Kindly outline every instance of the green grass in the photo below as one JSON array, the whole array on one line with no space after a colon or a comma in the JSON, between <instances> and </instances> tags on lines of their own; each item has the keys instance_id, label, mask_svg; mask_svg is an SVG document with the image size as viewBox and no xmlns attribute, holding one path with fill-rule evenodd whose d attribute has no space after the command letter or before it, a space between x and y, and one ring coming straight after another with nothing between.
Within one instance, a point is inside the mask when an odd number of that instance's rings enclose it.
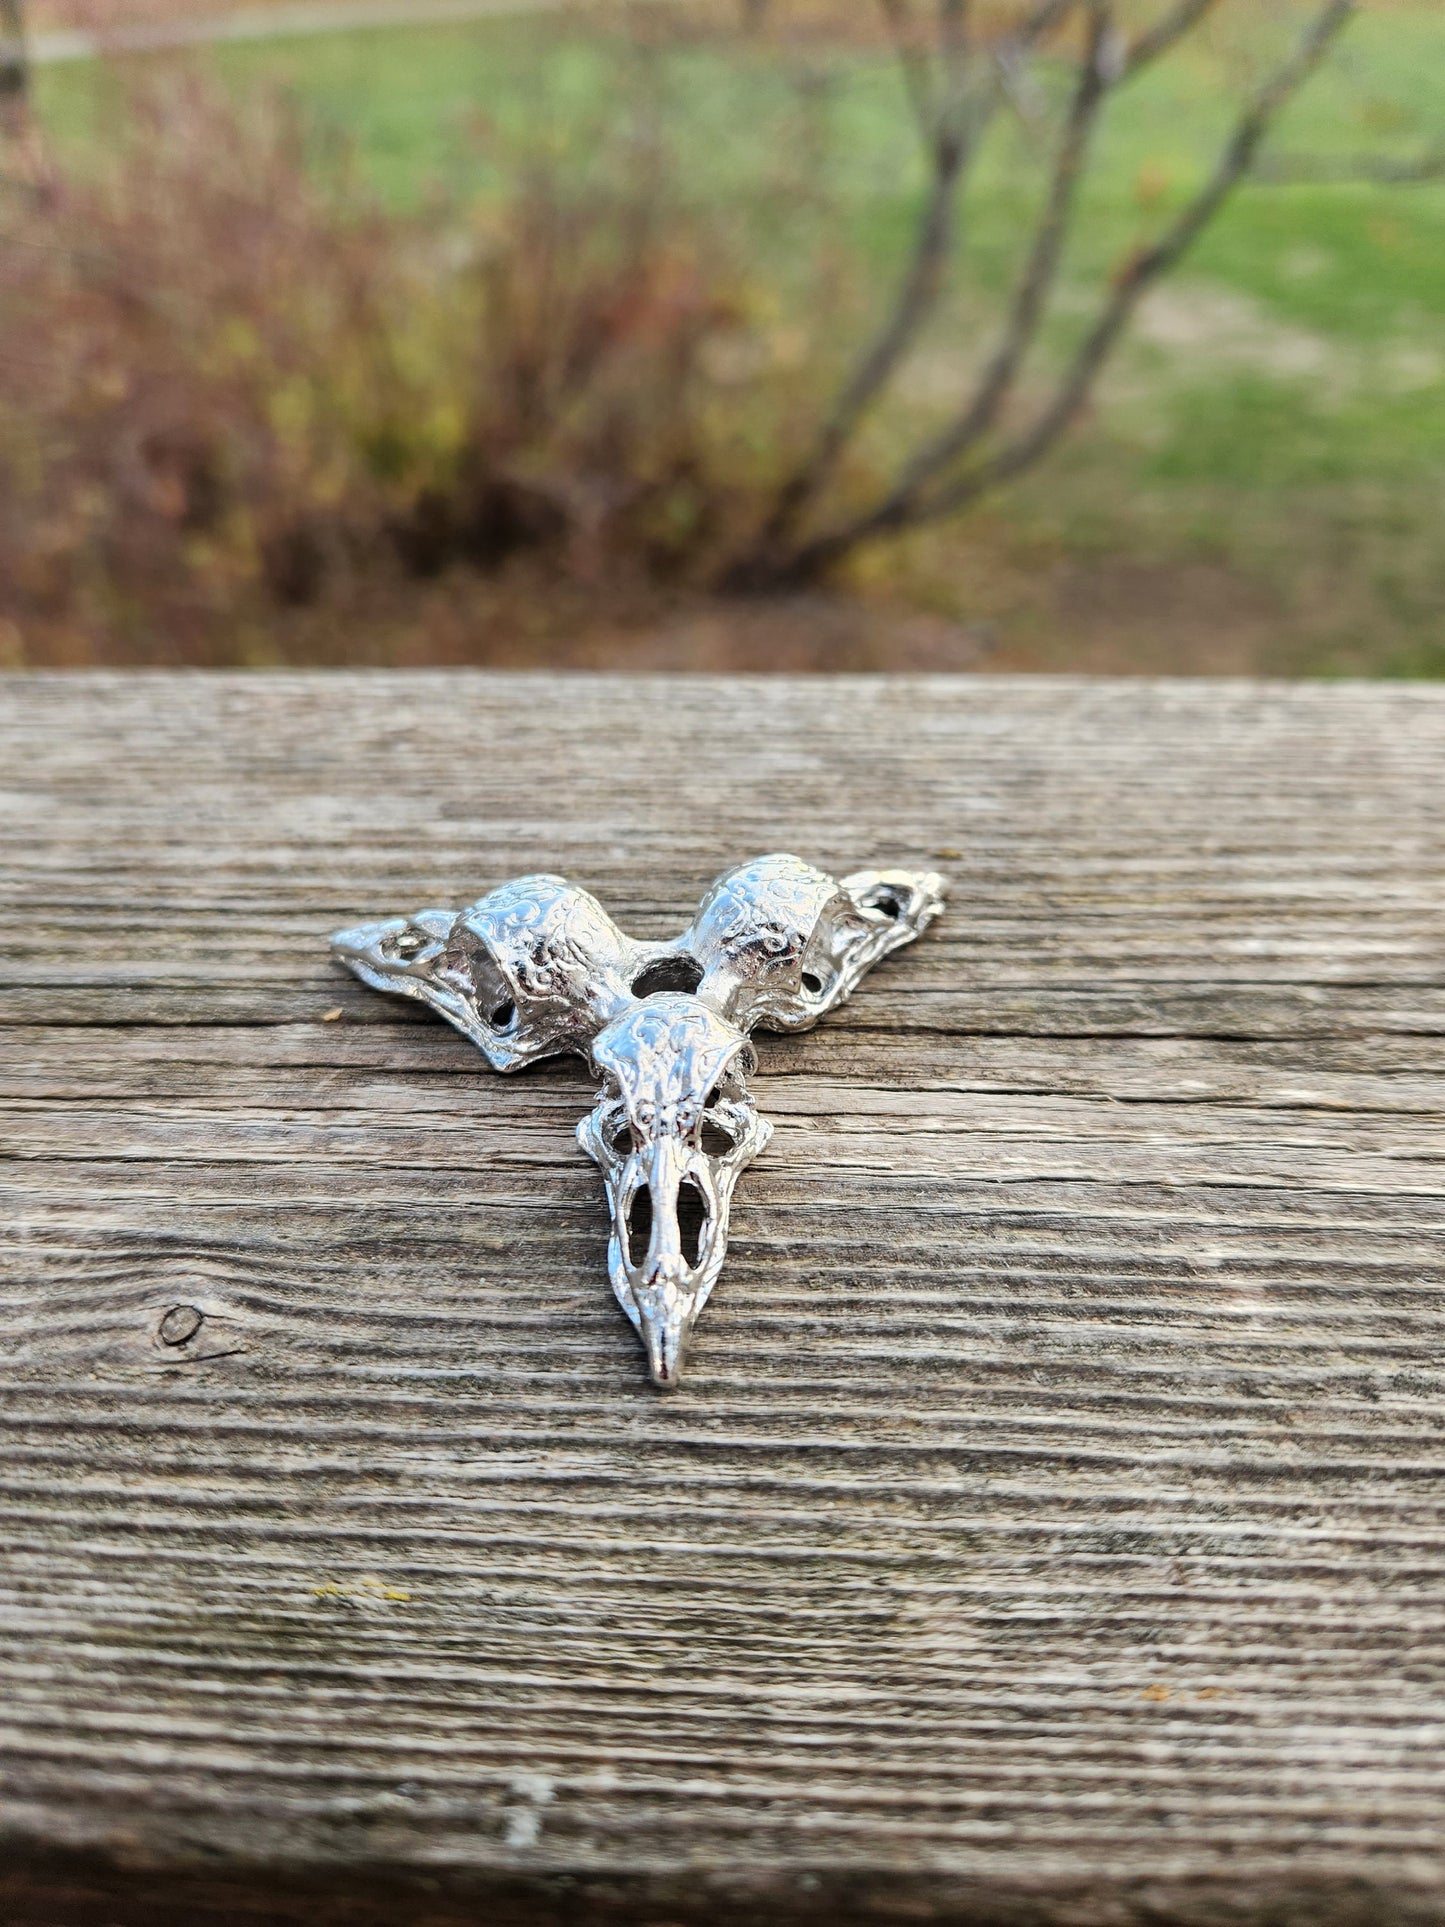
<instances>
[{"instance_id":1,"label":"green grass","mask_svg":"<svg viewBox=\"0 0 1445 1927\"><path fill-rule=\"evenodd\" d=\"M1055 462L1023 483L990 519L991 540L1035 571L1039 553L1085 568L1136 555L1229 571L1277 621L1278 645L1260 667L1445 675L1445 547L1437 533L1445 463L1445 186L1250 185L1239 192L1184 266L1167 298L1167 327L1146 327L1119 360L1102 409ZM790 65L773 54L693 46L658 58L647 82L678 154L678 179L790 302L804 302L819 240L835 242L852 264L857 304L842 303L834 348L841 355L882 298L907 249L922 181L901 91L888 60L844 53L817 63L806 115ZM235 88L279 83L355 143L377 193L396 204L414 203L440 185L484 195L500 189L507 155L523 139L574 147L583 166L593 137L638 98L638 78L616 46L585 40L552 19L343 34L227 50L214 59ZM1114 260L1151 230L1197 179L1229 118L1239 34L1177 58L1122 94L1101 137L1043 360L1062 354ZM1325 153L1408 152L1445 129L1445 9L1396 5L1367 15L1278 129L1277 148ZM1034 133L1003 125L978 173L952 296L922 352L937 359L980 341L1035 194ZM972 543L943 535L909 546L885 581L905 595L918 591L966 616L979 614ZM98 125L104 79L76 67L44 75L41 108L62 139L84 143ZM902 428L894 415L876 428L873 455L885 463ZM1247 0L1245 42L1262 39L1273 12Z\"/></svg>"}]
</instances>

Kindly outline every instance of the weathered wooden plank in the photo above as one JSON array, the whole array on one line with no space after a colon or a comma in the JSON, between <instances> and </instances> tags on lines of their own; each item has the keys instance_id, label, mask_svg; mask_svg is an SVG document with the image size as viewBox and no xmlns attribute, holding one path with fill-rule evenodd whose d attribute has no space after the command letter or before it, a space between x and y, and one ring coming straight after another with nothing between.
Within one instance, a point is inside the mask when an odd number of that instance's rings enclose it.
<instances>
[{"instance_id":1,"label":"weathered wooden plank","mask_svg":"<svg viewBox=\"0 0 1445 1927\"><path fill-rule=\"evenodd\" d=\"M745 682L343 677L13 679L0 687L0 1198L0 1919L9 1922L800 1920L1431 1922L1445 1919L1445 1503L1445 692L1428 689L994 681ZM348 918L466 897L527 868L576 873L643 934L676 929L710 874L741 853L789 846L832 866L933 860L955 884L948 918L811 1037L763 1040L759 1095L779 1134L740 1192L736 1243L682 1392L660 1402L605 1287L599 1189L570 1141L588 1082L576 1064L499 1080L449 1031L329 970L323 937Z\"/></svg>"}]
</instances>

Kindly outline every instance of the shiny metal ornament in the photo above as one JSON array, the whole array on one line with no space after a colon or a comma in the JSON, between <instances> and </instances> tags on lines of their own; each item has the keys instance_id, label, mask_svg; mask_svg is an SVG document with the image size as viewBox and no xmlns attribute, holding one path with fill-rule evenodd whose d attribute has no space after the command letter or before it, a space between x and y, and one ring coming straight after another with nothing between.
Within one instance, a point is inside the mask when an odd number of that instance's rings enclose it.
<instances>
[{"instance_id":1,"label":"shiny metal ornament","mask_svg":"<svg viewBox=\"0 0 1445 1927\"><path fill-rule=\"evenodd\" d=\"M610 1209L609 1270L614 1295L646 1346L652 1380L662 1388L678 1384L692 1328L714 1285L726 1254L730 1203L738 1177L773 1135L747 1089L757 1059L748 1035L753 1029L806 1030L846 998L873 963L919 936L942 907L944 884L935 872L861 871L839 881L791 855L758 857L723 874L708 890L690 927L671 943L641 943L624 935L592 895L554 875L535 875L504 884L464 911L430 909L337 932L331 952L368 986L424 1001L475 1043L496 1069L510 1072L548 1056L571 1051L587 1058L602 1081L596 1104L577 1129L579 1145L601 1168Z\"/></svg>"}]
</instances>

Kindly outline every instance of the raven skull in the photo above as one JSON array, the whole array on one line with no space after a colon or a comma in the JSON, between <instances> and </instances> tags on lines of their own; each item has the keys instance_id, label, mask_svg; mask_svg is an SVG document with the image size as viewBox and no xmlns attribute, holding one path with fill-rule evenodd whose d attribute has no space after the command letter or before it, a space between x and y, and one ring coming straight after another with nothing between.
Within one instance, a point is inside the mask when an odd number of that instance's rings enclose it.
<instances>
[{"instance_id":1,"label":"raven skull","mask_svg":"<svg viewBox=\"0 0 1445 1927\"><path fill-rule=\"evenodd\" d=\"M745 1083L756 1056L745 1034L694 995L662 992L636 1003L599 1034L590 1053L604 1084L596 1105L578 1128L579 1144L601 1166L612 1216L608 1269L615 1295L644 1342L654 1383L671 1387L678 1378L691 1329L713 1286L725 1257L729 1204L740 1173L771 1137L772 1127L760 1117Z\"/></svg>"},{"instance_id":2,"label":"raven skull","mask_svg":"<svg viewBox=\"0 0 1445 1927\"><path fill-rule=\"evenodd\" d=\"M772 1136L747 1090L755 1060L749 1030L805 1030L846 998L872 963L921 934L942 906L943 881L933 872L864 871L837 881L796 857L773 854L724 872L707 892L690 927L675 942L647 944L627 938L592 895L554 875L536 875L505 884L464 911L426 910L337 932L332 954L371 987L425 1001L480 1048L497 1070L509 1071L568 1050L587 1056L603 1085L594 1108L578 1128L579 1144L601 1167L610 1209L609 1271L615 1296L645 1344L653 1382L668 1388L678 1383L691 1331L726 1257L730 1202L738 1177Z\"/></svg>"}]
</instances>

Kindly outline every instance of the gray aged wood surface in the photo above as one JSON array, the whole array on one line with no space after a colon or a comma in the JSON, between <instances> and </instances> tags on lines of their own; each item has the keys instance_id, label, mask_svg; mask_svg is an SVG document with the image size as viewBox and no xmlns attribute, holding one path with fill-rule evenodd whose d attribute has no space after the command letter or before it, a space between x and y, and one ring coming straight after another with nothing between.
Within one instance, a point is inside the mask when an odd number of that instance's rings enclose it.
<instances>
[{"instance_id":1,"label":"gray aged wood surface","mask_svg":"<svg viewBox=\"0 0 1445 1927\"><path fill-rule=\"evenodd\" d=\"M0 688L5 1140L0 1529L0 1918L8 1923L609 1921L1440 1922L1445 1811L1445 1251L1445 689L987 680L834 683L267 677L12 680ZM470 896L519 871L554 866L589 884L639 933L671 932L724 863L778 847L836 866L932 860L954 883L947 918L806 1039L761 1038L760 1100L780 1130L739 1191L735 1246L678 1396L655 1395L604 1279L601 1186L570 1135L590 1088L578 1063L504 1080L436 1019L365 991L328 964L325 935L346 920Z\"/></svg>"}]
</instances>

